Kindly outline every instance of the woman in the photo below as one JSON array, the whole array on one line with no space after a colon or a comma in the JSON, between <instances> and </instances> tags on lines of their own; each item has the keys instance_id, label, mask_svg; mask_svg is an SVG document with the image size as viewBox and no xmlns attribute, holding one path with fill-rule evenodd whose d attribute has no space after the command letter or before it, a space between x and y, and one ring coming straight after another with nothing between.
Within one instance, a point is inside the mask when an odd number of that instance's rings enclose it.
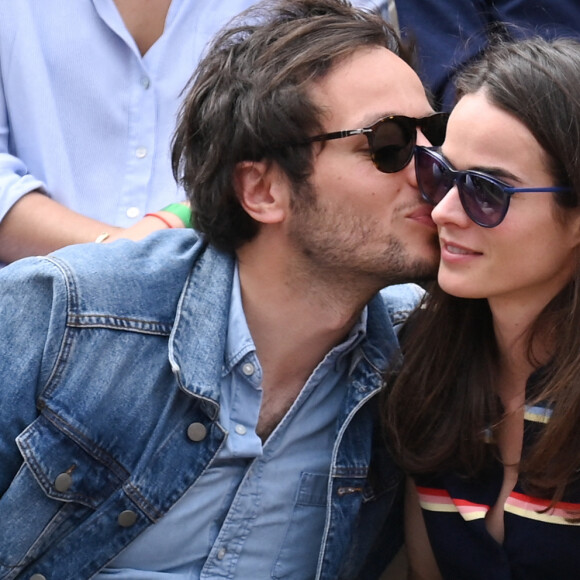
<instances>
[{"instance_id":1,"label":"woman","mask_svg":"<svg viewBox=\"0 0 580 580\"><path fill-rule=\"evenodd\" d=\"M580 577L580 265L580 43L563 39L550 42L535 38L511 44L498 44L462 75L458 82L459 100L449 119L446 138L440 151L418 147L415 160L418 183L424 197L434 205L432 217L439 230L441 254L438 282L403 331L404 364L391 389L384 416L391 443L404 469L412 475L407 494L407 541L412 577L462 579L564 579Z\"/></svg>"}]
</instances>

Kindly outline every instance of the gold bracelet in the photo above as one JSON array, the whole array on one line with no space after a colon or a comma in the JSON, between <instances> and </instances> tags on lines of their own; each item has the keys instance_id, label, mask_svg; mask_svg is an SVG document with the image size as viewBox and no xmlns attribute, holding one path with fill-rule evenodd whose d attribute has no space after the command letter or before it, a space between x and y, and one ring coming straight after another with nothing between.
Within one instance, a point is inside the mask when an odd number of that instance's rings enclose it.
<instances>
[{"instance_id":1,"label":"gold bracelet","mask_svg":"<svg viewBox=\"0 0 580 580\"><path fill-rule=\"evenodd\" d=\"M94 243L101 243L105 241L106 239L110 237L110 233L106 232L103 232L96 238Z\"/></svg>"}]
</instances>

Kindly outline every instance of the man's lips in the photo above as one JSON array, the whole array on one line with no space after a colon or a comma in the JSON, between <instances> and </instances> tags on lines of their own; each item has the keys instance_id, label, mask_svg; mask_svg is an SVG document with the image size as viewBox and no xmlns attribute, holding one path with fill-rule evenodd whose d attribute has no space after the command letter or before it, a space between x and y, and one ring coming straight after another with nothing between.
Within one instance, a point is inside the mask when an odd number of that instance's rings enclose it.
<instances>
[{"instance_id":1,"label":"man's lips","mask_svg":"<svg viewBox=\"0 0 580 580\"><path fill-rule=\"evenodd\" d=\"M429 205L423 204L419 206L408 215L408 218L430 226L435 227L435 225L431 217L431 213L433 208Z\"/></svg>"}]
</instances>

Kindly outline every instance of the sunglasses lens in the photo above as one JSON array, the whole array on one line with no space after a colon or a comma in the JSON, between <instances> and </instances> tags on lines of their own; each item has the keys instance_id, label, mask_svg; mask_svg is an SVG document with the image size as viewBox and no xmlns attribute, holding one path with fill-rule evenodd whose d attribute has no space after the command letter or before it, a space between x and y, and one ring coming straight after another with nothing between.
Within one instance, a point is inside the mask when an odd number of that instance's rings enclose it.
<instances>
[{"instance_id":1,"label":"sunglasses lens","mask_svg":"<svg viewBox=\"0 0 580 580\"><path fill-rule=\"evenodd\" d=\"M505 215L509 201L509 197L498 184L484 177L467 173L463 175L459 187L461 201L467 215L476 223L484 227L495 227L502 221Z\"/></svg>"},{"instance_id":2,"label":"sunglasses lens","mask_svg":"<svg viewBox=\"0 0 580 580\"><path fill-rule=\"evenodd\" d=\"M449 116L447 113L438 113L421 120L421 129L423 133L433 146L437 147L442 145L445 139L447 123Z\"/></svg>"},{"instance_id":3,"label":"sunglasses lens","mask_svg":"<svg viewBox=\"0 0 580 580\"><path fill-rule=\"evenodd\" d=\"M422 148L417 148L415 161L416 175L419 188L425 200L434 205L438 204L453 186L454 182L453 177L442 162Z\"/></svg>"},{"instance_id":4,"label":"sunglasses lens","mask_svg":"<svg viewBox=\"0 0 580 580\"><path fill-rule=\"evenodd\" d=\"M415 167L418 186L424 199L433 205L437 205L457 182L460 200L464 210L468 217L477 224L484 227L494 227L500 224L507 212L509 201L509 196L500 185L489 178L472 172L454 171L442 160L429 150L418 146L415 151Z\"/></svg>"},{"instance_id":5,"label":"sunglasses lens","mask_svg":"<svg viewBox=\"0 0 580 580\"><path fill-rule=\"evenodd\" d=\"M396 117L387 119L378 124L374 132L372 145L374 162L379 170L385 173L393 173L402 170L411 161L416 138L416 129L411 120L403 117Z\"/></svg>"}]
</instances>

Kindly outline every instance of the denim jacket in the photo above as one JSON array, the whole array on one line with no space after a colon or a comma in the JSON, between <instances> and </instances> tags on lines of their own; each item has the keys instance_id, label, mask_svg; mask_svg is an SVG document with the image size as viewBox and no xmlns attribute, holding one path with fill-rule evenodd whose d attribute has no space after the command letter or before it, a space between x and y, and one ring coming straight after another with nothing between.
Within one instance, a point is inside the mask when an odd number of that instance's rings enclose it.
<instances>
[{"instance_id":1,"label":"denim jacket","mask_svg":"<svg viewBox=\"0 0 580 580\"><path fill-rule=\"evenodd\" d=\"M155 524L199 477L218 452L227 434L219 422L219 389L235 259L207 245L190 230L157 233L140 243L124 241L109 245L72 246L45 258L29 258L0 271L0 553L0 579L79 580L92 577L148 526ZM402 286L385 296L377 295L369 305L367 336L355 354L336 430L328 492L326 521L316 580L373 578L401 545L401 475L379 444L375 414L380 372L397 347L394 323L401 322L419 295L414 287ZM376 558L368 558L373 547L378 547Z\"/></svg>"}]
</instances>

